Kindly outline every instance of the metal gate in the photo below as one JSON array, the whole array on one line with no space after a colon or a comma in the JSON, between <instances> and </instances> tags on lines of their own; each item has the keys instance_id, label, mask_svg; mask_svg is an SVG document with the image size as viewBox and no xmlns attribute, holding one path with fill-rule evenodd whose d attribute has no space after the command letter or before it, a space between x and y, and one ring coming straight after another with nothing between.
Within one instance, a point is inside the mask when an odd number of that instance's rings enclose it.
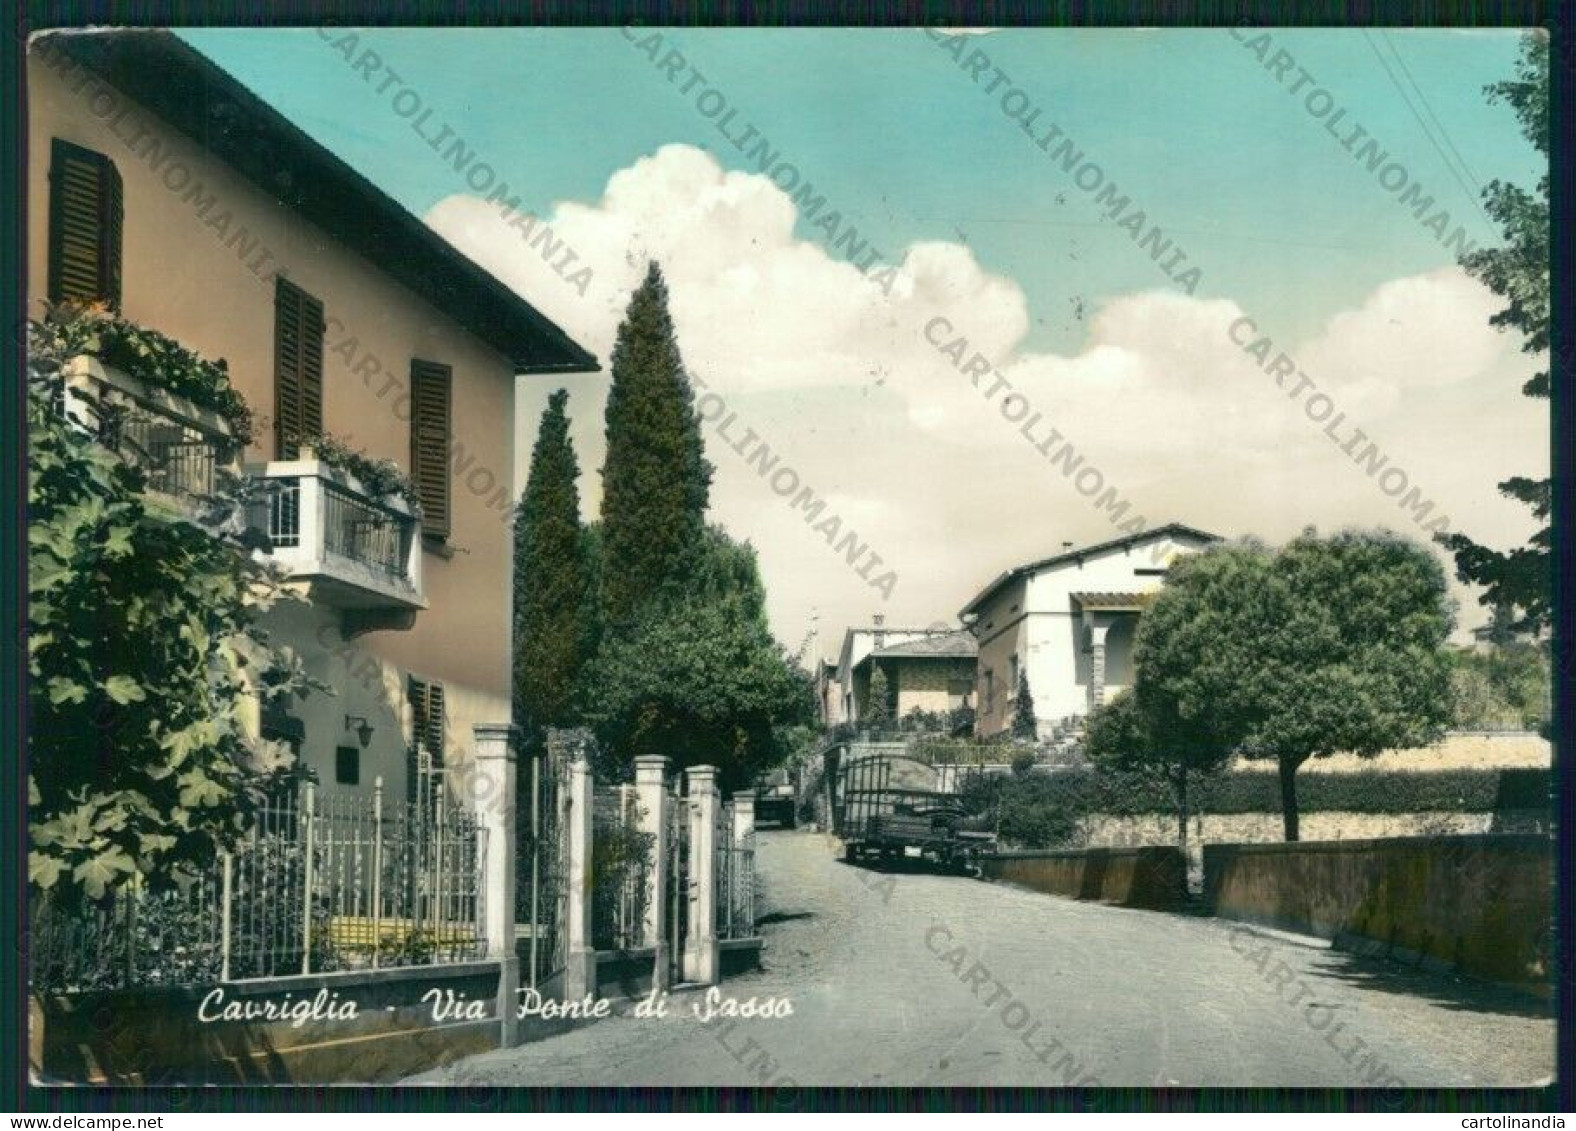
<instances>
[{"instance_id":1,"label":"metal gate","mask_svg":"<svg viewBox=\"0 0 1576 1131\"><path fill-rule=\"evenodd\" d=\"M690 898L691 868L690 800L682 791L681 778L676 776L669 788L667 815L667 918L668 985L683 982L683 956L688 937L687 932Z\"/></svg>"},{"instance_id":2,"label":"metal gate","mask_svg":"<svg viewBox=\"0 0 1576 1131\"><path fill-rule=\"evenodd\" d=\"M716 892L717 936L723 940L754 937L755 932L755 907L754 836L753 830L740 839L735 837L735 804L731 802L718 807L718 823L716 833Z\"/></svg>"},{"instance_id":3,"label":"metal gate","mask_svg":"<svg viewBox=\"0 0 1576 1131\"><path fill-rule=\"evenodd\" d=\"M531 760L528 837L531 847L529 866L517 877L518 911L527 913L531 931L526 972L528 985L538 988L564 969L566 954L564 928L567 922L567 848L563 807L567 800L564 777L567 765L552 742L545 753Z\"/></svg>"}]
</instances>

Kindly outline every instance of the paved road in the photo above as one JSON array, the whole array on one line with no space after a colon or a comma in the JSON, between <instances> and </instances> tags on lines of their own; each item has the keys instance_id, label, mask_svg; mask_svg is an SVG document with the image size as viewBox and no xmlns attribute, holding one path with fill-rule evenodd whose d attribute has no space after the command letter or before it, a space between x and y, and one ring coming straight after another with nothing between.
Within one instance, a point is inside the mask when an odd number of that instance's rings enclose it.
<instances>
[{"instance_id":1,"label":"paved road","mask_svg":"<svg viewBox=\"0 0 1576 1131\"><path fill-rule=\"evenodd\" d=\"M550 1039L469 1059L456 1067L464 1081L502 1085L1058 1085L1069 1082L1123 1086L1179 1085L1416 1086L1531 1084L1552 1076L1555 1024L1544 1012L1517 998L1458 980L1353 958L1303 940L1209 919L1110 908L918 869L881 873L840 863L829 838L811 832L761 833L757 861L765 896L765 970L725 982L723 992L735 998L791 998L792 1017L704 1024L689 1013L699 993L676 993L668 1019L610 1018ZM424 1079L454 1079L452 1067Z\"/></svg>"}]
</instances>

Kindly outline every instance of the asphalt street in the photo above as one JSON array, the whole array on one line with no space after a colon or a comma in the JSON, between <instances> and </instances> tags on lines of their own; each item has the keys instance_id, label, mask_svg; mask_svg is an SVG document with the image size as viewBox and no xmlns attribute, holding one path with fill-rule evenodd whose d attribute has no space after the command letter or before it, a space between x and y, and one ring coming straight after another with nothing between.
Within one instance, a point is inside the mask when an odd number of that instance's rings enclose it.
<instances>
[{"instance_id":1,"label":"asphalt street","mask_svg":"<svg viewBox=\"0 0 1576 1131\"><path fill-rule=\"evenodd\" d=\"M792 1016L701 1019L703 991L675 991L664 1019L631 1016L632 1003L619 1003L612 1017L548 1039L467 1059L418 1079L501 1085L914 1085L1425 1087L1536 1084L1553 1075L1555 1026L1541 1004L1481 984L1336 952L1321 943L1203 917L1111 908L908 866L884 873L840 862L830 837L786 830L758 835L758 869L763 901L763 970L726 980L720 994L737 1002L791 1001Z\"/></svg>"}]
</instances>

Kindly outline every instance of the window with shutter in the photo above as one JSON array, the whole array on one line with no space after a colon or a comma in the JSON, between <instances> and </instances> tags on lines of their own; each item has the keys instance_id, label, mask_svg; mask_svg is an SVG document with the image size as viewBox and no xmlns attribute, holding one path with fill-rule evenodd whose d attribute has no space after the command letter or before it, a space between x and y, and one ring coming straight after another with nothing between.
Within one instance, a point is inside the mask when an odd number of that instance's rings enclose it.
<instances>
[{"instance_id":1,"label":"window with shutter","mask_svg":"<svg viewBox=\"0 0 1576 1131\"><path fill-rule=\"evenodd\" d=\"M275 358L275 422L277 459L293 459L298 456L301 442L322 433L324 307L322 302L281 277L276 287Z\"/></svg>"},{"instance_id":2,"label":"window with shutter","mask_svg":"<svg viewBox=\"0 0 1576 1131\"><path fill-rule=\"evenodd\" d=\"M427 811L441 802L444 766L444 689L442 685L409 677L408 694L413 716L413 736L407 759L407 799L413 805Z\"/></svg>"},{"instance_id":3,"label":"window with shutter","mask_svg":"<svg viewBox=\"0 0 1576 1131\"><path fill-rule=\"evenodd\" d=\"M108 157L57 138L52 140L50 176L49 253L49 297L52 302L103 303L117 312L121 306L122 276L123 188L118 170Z\"/></svg>"},{"instance_id":4,"label":"window with shutter","mask_svg":"<svg viewBox=\"0 0 1576 1131\"><path fill-rule=\"evenodd\" d=\"M449 453L451 426L452 369L447 365L413 359L411 371L412 415L411 419L412 473L422 511L423 534L429 538L447 539L451 528L451 498Z\"/></svg>"}]
</instances>

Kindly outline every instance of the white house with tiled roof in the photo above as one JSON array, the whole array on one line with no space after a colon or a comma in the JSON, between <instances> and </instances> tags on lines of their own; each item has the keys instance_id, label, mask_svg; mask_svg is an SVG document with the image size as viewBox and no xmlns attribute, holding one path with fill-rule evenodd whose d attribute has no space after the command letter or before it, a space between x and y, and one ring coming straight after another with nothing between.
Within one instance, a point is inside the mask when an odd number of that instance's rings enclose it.
<instances>
[{"instance_id":1,"label":"white house with tiled roof","mask_svg":"<svg viewBox=\"0 0 1576 1131\"><path fill-rule=\"evenodd\" d=\"M1011 727L1020 670L1026 673L1042 735L1048 735L1057 725L1081 717L1132 682L1132 645L1139 614L1160 588L1172 561L1180 554L1195 552L1221 539L1217 536L1176 522L1130 536L1080 548L1067 545L1055 555L1011 569L994 579L959 614L977 642L977 731L983 738Z\"/></svg>"}]
</instances>

